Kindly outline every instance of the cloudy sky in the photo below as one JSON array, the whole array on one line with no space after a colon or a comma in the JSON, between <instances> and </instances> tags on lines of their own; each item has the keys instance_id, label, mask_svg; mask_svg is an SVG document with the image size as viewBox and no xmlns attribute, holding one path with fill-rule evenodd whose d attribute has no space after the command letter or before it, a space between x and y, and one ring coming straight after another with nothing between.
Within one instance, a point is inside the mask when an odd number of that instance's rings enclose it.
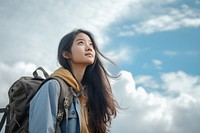
<instances>
[{"instance_id":1,"label":"cloudy sky","mask_svg":"<svg viewBox=\"0 0 200 133\"><path fill-rule=\"evenodd\" d=\"M113 91L119 103L126 110L120 110L118 115L113 121L111 129L111 133L192 133L198 133L200 130L200 44L200 0L101 0L97 1L89 0L42 0L38 1L32 0L0 0L0 86L0 106L4 107L8 102L7 92L11 84L22 75L30 75L33 70L39 66L43 66L50 73L54 71L58 66L56 58L57 47L60 40L65 34L76 28L82 28L91 31L94 35L102 52L108 57L115 61L119 68L121 75L120 79L112 82Z\"/></svg>"}]
</instances>

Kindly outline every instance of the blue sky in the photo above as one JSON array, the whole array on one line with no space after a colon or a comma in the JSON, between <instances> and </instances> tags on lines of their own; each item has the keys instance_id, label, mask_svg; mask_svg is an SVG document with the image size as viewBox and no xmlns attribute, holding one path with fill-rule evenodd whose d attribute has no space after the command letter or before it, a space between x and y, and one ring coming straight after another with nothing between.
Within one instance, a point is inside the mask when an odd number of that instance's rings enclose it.
<instances>
[{"instance_id":1,"label":"blue sky","mask_svg":"<svg viewBox=\"0 0 200 133\"><path fill-rule=\"evenodd\" d=\"M56 54L59 41L65 34L76 28L82 28L90 31L94 34L102 53L114 61L117 65L121 74L121 78L116 81L112 81L113 92L117 100L122 107L130 107L126 110L121 110L118 116L113 121L111 129L111 133L119 133L123 132L130 133L153 133L157 132L162 133L198 133L200 129L199 125L200 121L200 36L200 0L119 0L98 0L100 1L84 0L62 1L48 0L37 1L31 0L27 1L17 0L13 1L9 0L0 0L0 82L1 86L0 101L0 106L5 106L8 101L7 92L10 85L22 75L31 75L32 71L39 66L43 66L49 73L53 72L58 66L56 59ZM113 71L112 67L107 69Z\"/></svg>"},{"instance_id":2,"label":"blue sky","mask_svg":"<svg viewBox=\"0 0 200 133\"><path fill-rule=\"evenodd\" d=\"M183 29L179 29L175 31L166 31L161 33L157 33L146 35L139 35L132 37L122 37L114 36L114 39L112 43L114 45L118 42L123 43L127 43L122 46L123 47L129 47L134 51L134 49L139 49L137 54L136 57L133 57L133 63L125 65L123 63L119 65L129 71L131 71L137 75L142 74L157 74L161 72L165 72L182 70L188 73L195 74L200 74L199 65L200 65L200 61L198 60L200 56L199 54L200 44L199 46L200 39L198 36L200 35L200 31L199 28L185 28ZM153 60L158 60L162 62L159 68L156 67L156 64L154 64Z\"/></svg>"}]
</instances>

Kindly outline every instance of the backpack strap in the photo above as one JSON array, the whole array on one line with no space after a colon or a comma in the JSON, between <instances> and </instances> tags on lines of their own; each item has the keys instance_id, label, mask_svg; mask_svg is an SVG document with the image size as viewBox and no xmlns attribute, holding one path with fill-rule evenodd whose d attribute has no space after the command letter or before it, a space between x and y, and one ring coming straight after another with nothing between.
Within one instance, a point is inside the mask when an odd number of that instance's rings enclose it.
<instances>
[{"instance_id":1,"label":"backpack strap","mask_svg":"<svg viewBox=\"0 0 200 133\"><path fill-rule=\"evenodd\" d=\"M66 122L66 133L68 133L68 118L69 108L73 101L74 96L75 97L77 98L82 94L83 90L79 91L81 92L76 93L71 86L68 85L65 81L58 77L51 77L57 80L59 82L61 90L60 88L60 94L58 104L58 114L57 118L56 133L61 133L60 126L61 123L64 117L65 114Z\"/></svg>"},{"instance_id":2,"label":"backpack strap","mask_svg":"<svg viewBox=\"0 0 200 133\"><path fill-rule=\"evenodd\" d=\"M6 107L7 108L0 108L0 113L4 113L4 115L2 117L0 124L0 132L1 130L2 129L5 122L6 120L5 133L7 133L8 132L10 120L10 109L8 104Z\"/></svg>"},{"instance_id":3,"label":"backpack strap","mask_svg":"<svg viewBox=\"0 0 200 133\"><path fill-rule=\"evenodd\" d=\"M0 132L1 130L2 129L5 122L7 116L7 112L6 108L1 108L0 111L0 113L4 113L1 120L0 125Z\"/></svg>"},{"instance_id":4,"label":"backpack strap","mask_svg":"<svg viewBox=\"0 0 200 133\"><path fill-rule=\"evenodd\" d=\"M43 67L39 67L33 72L33 76L36 78L40 77L37 71L39 70L42 71L42 72L46 79L47 78L49 77L49 74L45 71Z\"/></svg>"},{"instance_id":5,"label":"backpack strap","mask_svg":"<svg viewBox=\"0 0 200 133\"><path fill-rule=\"evenodd\" d=\"M60 126L61 123L64 117L65 114L66 120L66 133L68 133L68 116L69 108L73 101L73 97L76 93L73 91L72 87L69 86L65 81L60 78L56 77L52 77L52 79L56 79L59 82L60 86L60 94L58 102L58 113L57 120L56 129L56 133L61 133Z\"/></svg>"}]
</instances>

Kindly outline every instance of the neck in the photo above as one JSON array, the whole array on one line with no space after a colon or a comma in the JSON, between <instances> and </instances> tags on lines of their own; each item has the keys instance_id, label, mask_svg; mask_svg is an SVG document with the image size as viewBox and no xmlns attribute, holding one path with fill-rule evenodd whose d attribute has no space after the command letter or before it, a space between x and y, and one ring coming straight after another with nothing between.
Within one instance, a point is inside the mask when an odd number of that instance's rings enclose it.
<instances>
[{"instance_id":1,"label":"neck","mask_svg":"<svg viewBox=\"0 0 200 133\"><path fill-rule=\"evenodd\" d=\"M83 76L85 72L86 66L84 65L85 66L79 65L73 65L72 68L73 73L76 79L80 82L82 81Z\"/></svg>"}]
</instances>

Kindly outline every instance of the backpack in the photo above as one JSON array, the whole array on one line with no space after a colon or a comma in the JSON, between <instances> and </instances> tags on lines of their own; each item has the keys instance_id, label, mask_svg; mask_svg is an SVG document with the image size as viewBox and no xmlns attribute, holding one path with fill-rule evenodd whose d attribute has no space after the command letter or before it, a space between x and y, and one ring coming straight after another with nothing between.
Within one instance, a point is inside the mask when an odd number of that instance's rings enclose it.
<instances>
[{"instance_id":1,"label":"backpack","mask_svg":"<svg viewBox=\"0 0 200 133\"><path fill-rule=\"evenodd\" d=\"M0 113L4 113L1 120L0 125L0 133L3 126L6 121L5 129L5 133L28 133L29 117L28 112L29 114L29 103L30 101L44 83L51 79L55 79L59 82L60 86L60 93L58 105L58 112L57 119L56 132L60 132L60 126L59 126L63 119L63 118L65 114L66 120L66 126L68 126L68 109L71 104L73 100L73 96L77 96L76 94L70 86L65 82L61 79L57 77L49 77L49 75L42 67L38 67L33 73L33 77L24 76L19 79L15 82L13 84L10 88L8 92L9 100L9 104L4 108L0 108ZM46 78L42 78L38 73L38 70L42 71L42 72L45 77Z\"/></svg>"}]
</instances>

